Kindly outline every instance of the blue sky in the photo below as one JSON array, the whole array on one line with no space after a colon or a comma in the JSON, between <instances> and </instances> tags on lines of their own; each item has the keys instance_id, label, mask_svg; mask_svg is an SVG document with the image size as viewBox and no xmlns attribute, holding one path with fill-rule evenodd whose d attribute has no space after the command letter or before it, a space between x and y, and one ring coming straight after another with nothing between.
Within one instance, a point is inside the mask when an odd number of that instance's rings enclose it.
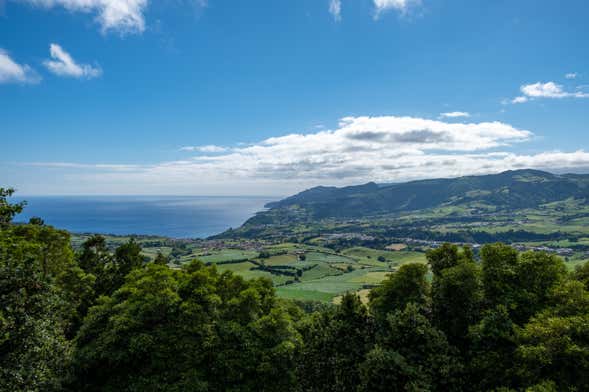
<instances>
[{"instance_id":1,"label":"blue sky","mask_svg":"<svg viewBox=\"0 0 589 392\"><path fill-rule=\"evenodd\" d=\"M0 0L0 137L4 144L0 161L0 186L15 186L23 194L251 194L284 195L315 185L348 185L373 180L387 182L421 178L495 172L512 168L532 167L562 172L585 172L589 167L589 46L588 1L301 0Z\"/></svg>"}]
</instances>

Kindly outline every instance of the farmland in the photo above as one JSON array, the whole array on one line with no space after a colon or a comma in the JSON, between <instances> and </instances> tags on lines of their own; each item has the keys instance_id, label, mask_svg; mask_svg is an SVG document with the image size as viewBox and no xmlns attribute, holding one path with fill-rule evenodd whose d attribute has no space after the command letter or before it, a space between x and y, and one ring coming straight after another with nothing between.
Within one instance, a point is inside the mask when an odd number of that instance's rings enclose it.
<instances>
[{"instance_id":1,"label":"farmland","mask_svg":"<svg viewBox=\"0 0 589 392\"><path fill-rule=\"evenodd\" d=\"M162 237L134 236L141 246L146 260L153 260L160 254L167 258L169 265L177 267L197 259L208 265L215 265L219 271L232 271L247 279L263 277L272 280L280 297L329 302L347 292L365 292L380 284L388 275L407 263L426 263L425 252L446 242L471 247L478 259L478 250L486 243L504 242L523 252L530 250L553 253L563 258L568 269L572 270L589 259L589 205L587 195L589 178L576 176L558 176L544 172L525 170L501 173L497 175L443 180L439 183L421 182L382 186L373 184L344 188L314 188L276 203L269 203L269 209L260 212L239 227L206 239L174 239ZM106 236L110 251L127 241L130 237ZM78 247L89 235L74 235L73 248ZM350 209L340 208L339 201L350 203ZM437 189L437 198L426 197ZM375 195L380 202L374 205Z\"/></svg>"},{"instance_id":2,"label":"farmland","mask_svg":"<svg viewBox=\"0 0 589 392\"><path fill-rule=\"evenodd\" d=\"M402 243L395 243L391 247L387 241L376 242L370 237L360 237L356 235L335 236L321 235L298 243L282 241L255 241L248 239L210 240L178 240L161 237L133 237L141 246L146 260L152 260L160 253L168 258L170 266L177 268L195 259L209 265L215 265L220 272L231 271L247 279L266 278L272 281L280 298L332 302L347 292L367 292L382 282L391 273L405 263L426 263L425 251L439 246L440 241L407 239ZM589 236L574 240L520 241L511 244L521 250L534 249L558 253L567 252L563 256L570 271L588 259L586 248L589 244ZM129 236L106 236L109 248L113 249L129 240ZM74 248L87 239L89 235L73 235ZM480 245L475 243L469 243L476 251Z\"/></svg>"},{"instance_id":3,"label":"farmland","mask_svg":"<svg viewBox=\"0 0 589 392\"><path fill-rule=\"evenodd\" d=\"M232 271L246 278L266 277L272 280L279 296L292 299L321 301L328 302L347 292L354 292L367 289L381 283L387 275L401 265L408 262L425 262L425 253L412 251L395 251L379 250L362 247L356 247L337 252L327 248L297 244L281 244L264 248L265 257L259 257L262 252L242 251L234 249L222 249L212 252L207 252L205 257L195 252L194 257L208 264L215 264L220 271Z\"/></svg>"},{"instance_id":4,"label":"farmland","mask_svg":"<svg viewBox=\"0 0 589 392\"><path fill-rule=\"evenodd\" d=\"M425 263L425 252L408 249L398 251L357 246L338 251L318 245L294 243L259 244L231 242L223 243L199 240L176 240L160 237L133 237L142 247L144 256L152 261L160 253L169 258L171 266L178 267L195 259L216 267L219 271L231 271L247 279L260 278L270 279L276 288L278 295L284 298L330 302L345 293L366 290L379 284L402 264L413 262ZM107 236L107 244L113 249L132 237ZM81 243L87 236L75 235L73 242L74 246Z\"/></svg>"}]
</instances>

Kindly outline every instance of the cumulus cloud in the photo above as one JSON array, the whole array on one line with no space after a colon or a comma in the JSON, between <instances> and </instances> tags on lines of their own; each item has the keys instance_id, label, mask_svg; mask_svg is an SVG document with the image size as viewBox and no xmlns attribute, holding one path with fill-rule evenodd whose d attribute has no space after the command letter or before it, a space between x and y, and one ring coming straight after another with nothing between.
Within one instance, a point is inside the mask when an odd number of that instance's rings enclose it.
<instances>
[{"instance_id":1,"label":"cumulus cloud","mask_svg":"<svg viewBox=\"0 0 589 392\"><path fill-rule=\"evenodd\" d=\"M96 67L86 64L78 64L60 45L52 43L50 46L50 53L52 60L47 60L43 62L46 68L51 72L57 75L62 76L78 78L87 78L89 79L97 77L101 75L102 71L100 67Z\"/></svg>"},{"instance_id":2,"label":"cumulus cloud","mask_svg":"<svg viewBox=\"0 0 589 392\"><path fill-rule=\"evenodd\" d=\"M566 97L584 98L589 97L589 95L584 93L578 92L567 92L563 90L563 86L553 82L549 82L545 83L538 82L536 83L522 86L521 89L522 93L529 97L536 98L568 98Z\"/></svg>"},{"instance_id":3,"label":"cumulus cloud","mask_svg":"<svg viewBox=\"0 0 589 392\"><path fill-rule=\"evenodd\" d=\"M197 152L210 153L215 153L224 152L228 150L226 147L219 146L215 145L206 145L202 146L185 146L180 148L181 151Z\"/></svg>"},{"instance_id":4,"label":"cumulus cloud","mask_svg":"<svg viewBox=\"0 0 589 392\"><path fill-rule=\"evenodd\" d=\"M539 82L531 84L523 85L520 88L522 95L511 100L511 103L524 103L530 100L544 98L552 99L573 98L589 98L589 94L581 91L577 91L569 92L564 90L563 86L551 81L545 83Z\"/></svg>"},{"instance_id":5,"label":"cumulus cloud","mask_svg":"<svg viewBox=\"0 0 589 392\"><path fill-rule=\"evenodd\" d=\"M374 5L376 12L376 18L383 12L391 10L395 10L403 14L407 13L411 7L417 6L421 4L421 0L373 0Z\"/></svg>"},{"instance_id":6,"label":"cumulus cloud","mask_svg":"<svg viewBox=\"0 0 589 392\"><path fill-rule=\"evenodd\" d=\"M149 0L12 0L17 2L30 4L34 6L42 7L47 9L57 7L65 8L69 11L87 13L96 15L96 20L99 24L103 32L113 31L117 31L121 33L142 33L145 29L144 13Z\"/></svg>"},{"instance_id":7,"label":"cumulus cloud","mask_svg":"<svg viewBox=\"0 0 589 392\"><path fill-rule=\"evenodd\" d=\"M6 51L0 48L0 83L38 83L41 78L32 68L25 64L20 64L14 61Z\"/></svg>"},{"instance_id":8,"label":"cumulus cloud","mask_svg":"<svg viewBox=\"0 0 589 392\"><path fill-rule=\"evenodd\" d=\"M408 148L422 150L470 151L486 149L529 139L533 133L526 130L520 130L502 122L462 123L448 123L440 121L411 117L382 116L378 117L346 117L341 120L339 130L322 132L334 138L340 138L345 140L352 139L372 148Z\"/></svg>"},{"instance_id":9,"label":"cumulus cloud","mask_svg":"<svg viewBox=\"0 0 589 392\"><path fill-rule=\"evenodd\" d=\"M455 112L450 112L440 113L440 117L445 118L455 118L466 117L470 117L470 113L466 112L458 111L453 111Z\"/></svg>"},{"instance_id":10,"label":"cumulus cloud","mask_svg":"<svg viewBox=\"0 0 589 392\"><path fill-rule=\"evenodd\" d=\"M384 182L498 172L504 170L530 167L539 169L562 170L589 167L589 153L581 150L572 152L552 151L528 155L510 152L508 148L512 144L526 142L534 136L531 132L502 122L455 123L412 117L381 116L377 117L343 117L336 129L272 137L253 144L239 147L199 146L182 148L184 151L200 153L185 159L145 165L119 165L115 163L104 163L100 165L58 163L50 164L37 163L37 168L44 165L53 169L69 171L72 181L96 184L124 193L127 187L131 193L139 187L145 191L195 194L216 193L285 194L316 185L344 185L371 181Z\"/></svg>"},{"instance_id":11,"label":"cumulus cloud","mask_svg":"<svg viewBox=\"0 0 589 392\"><path fill-rule=\"evenodd\" d=\"M573 72L565 74L565 78L568 79L574 79L579 75L576 72Z\"/></svg>"},{"instance_id":12,"label":"cumulus cloud","mask_svg":"<svg viewBox=\"0 0 589 392\"><path fill-rule=\"evenodd\" d=\"M196 158L188 160L167 162L151 165L126 165L106 164L92 165L35 163L47 170L68 170L60 186L61 193L69 180L72 190L79 192L84 183L99 193L109 192L134 194L139 186L145 193L160 194L212 194L257 195L262 194L283 196L316 185L348 185L374 181L382 183L430 178L453 177L467 175L495 173L512 169L534 168L562 172L589 168L589 153L579 150L574 152L551 151L528 155L502 152L469 153L465 154L439 153L424 154L395 152L364 155L360 152L339 158L310 156L305 159L285 159L281 161L263 160L255 156L239 153L213 159Z\"/></svg>"},{"instance_id":13,"label":"cumulus cloud","mask_svg":"<svg viewBox=\"0 0 589 392\"><path fill-rule=\"evenodd\" d=\"M334 20L339 21L341 20L341 0L330 0L329 5L329 11L332 16L333 16Z\"/></svg>"}]
</instances>

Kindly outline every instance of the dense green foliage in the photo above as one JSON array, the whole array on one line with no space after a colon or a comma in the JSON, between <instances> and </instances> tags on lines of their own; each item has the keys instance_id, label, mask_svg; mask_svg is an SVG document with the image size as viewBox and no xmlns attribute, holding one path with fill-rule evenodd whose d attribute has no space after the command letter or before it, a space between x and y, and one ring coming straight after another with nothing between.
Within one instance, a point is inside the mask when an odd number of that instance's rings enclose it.
<instances>
[{"instance_id":1,"label":"dense green foliage","mask_svg":"<svg viewBox=\"0 0 589 392\"><path fill-rule=\"evenodd\" d=\"M543 252L519 252L503 244L485 245L477 258L470 249L447 244L427 252L428 265L406 262L370 293L367 306L353 293L344 295L339 305L302 304L277 298L271 281L263 278L247 280L229 271L220 272L216 266L196 261L171 269L163 255L155 256L153 262L145 258L138 243L132 240L110 249L102 236L89 236L76 253L71 249L69 233L44 225L41 219L18 226L10 223L15 207L3 200L0 211L6 223L0 229L0 391L418 391L581 391L589 389L589 264L569 274L560 258Z\"/></svg>"},{"instance_id":2,"label":"dense green foliage","mask_svg":"<svg viewBox=\"0 0 589 392\"><path fill-rule=\"evenodd\" d=\"M15 190L11 188L6 189L0 187L0 227L4 227L8 225L12 220L14 216L22 211L25 204L24 202L12 204L7 201L7 198L14 194Z\"/></svg>"},{"instance_id":3,"label":"dense green foliage","mask_svg":"<svg viewBox=\"0 0 589 392\"><path fill-rule=\"evenodd\" d=\"M209 390L282 390L293 382L294 355L300 344L300 338L294 327L289 313L277 304L270 282L263 280L246 281L230 273L219 274L214 267L206 267L197 261L182 270L174 270L152 263L129 274L126 283L110 297L102 297L90 311L76 339L77 349L74 356L75 391L132 391L186 391Z\"/></svg>"},{"instance_id":4,"label":"dense green foliage","mask_svg":"<svg viewBox=\"0 0 589 392\"><path fill-rule=\"evenodd\" d=\"M0 201L0 215L9 218L0 230L0 391L48 391L61 390L60 385L70 364L70 356L73 345L66 335L72 332L72 327L77 315L76 309L92 289L93 279L82 271L75 261L67 232L36 224L17 226L8 225L15 207Z\"/></svg>"}]
</instances>

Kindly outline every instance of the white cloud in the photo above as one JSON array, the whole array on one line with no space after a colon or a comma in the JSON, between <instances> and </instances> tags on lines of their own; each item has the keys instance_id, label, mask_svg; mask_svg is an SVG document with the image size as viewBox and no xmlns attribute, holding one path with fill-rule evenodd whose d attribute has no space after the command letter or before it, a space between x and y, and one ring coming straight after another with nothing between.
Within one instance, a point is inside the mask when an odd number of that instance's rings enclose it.
<instances>
[{"instance_id":1,"label":"white cloud","mask_svg":"<svg viewBox=\"0 0 589 392\"><path fill-rule=\"evenodd\" d=\"M305 160L286 160L273 161L241 153L213 159L195 159L148 165L130 165L100 164L96 165L61 163L35 163L37 174L43 170L64 170L57 192L90 193L136 194L137 188L148 194L257 195L263 194L284 196L316 185L336 185L340 186L374 181L384 183L429 178L438 178L491 173L514 169L533 168L559 172L585 170L589 169L589 153L581 150L570 152L550 151L526 155L502 152L455 154L447 152L426 154L393 152L376 154L354 154L336 159L310 156ZM32 188L32 193L43 193ZM48 178L56 178L54 173Z\"/></svg>"},{"instance_id":2,"label":"white cloud","mask_svg":"<svg viewBox=\"0 0 589 392\"><path fill-rule=\"evenodd\" d=\"M575 72L571 72L573 73L569 73L565 74L565 78L568 79L574 79L579 75Z\"/></svg>"},{"instance_id":3,"label":"white cloud","mask_svg":"<svg viewBox=\"0 0 589 392\"><path fill-rule=\"evenodd\" d=\"M531 84L523 85L520 88L522 95L516 97L510 100L503 100L501 104L506 104L510 103L515 104L524 103L535 99L546 98L551 99L574 98L589 98L589 93L578 91L569 92L564 90L563 86L551 81L545 83L539 82Z\"/></svg>"},{"instance_id":4,"label":"white cloud","mask_svg":"<svg viewBox=\"0 0 589 392\"><path fill-rule=\"evenodd\" d=\"M49 163L45 162L30 162L25 164L28 166L39 167L59 168L72 169L94 169L103 170L101 169L116 171L135 171L142 166L137 165L117 164L89 164L66 162L53 162Z\"/></svg>"},{"instance_id":5,"label":"white cloud","mask_svg":"<svg viewBox=\"0 0 589 392\"><path fill-rule=\"evenodd\" d=\"M467 112L457 111L453 111L455 112L450 112L440 113L440 117L445 118L453 118L466 117L470 117L470 114Z\"/></svg>"},{"instance_id":6,"label":"white cloud","mask_svg":"<svg viewBox=\"0 0 589 392\"><path fill-rule=\"evenodd\" d=\"M52 60L45 60L43 63L48 70L57 75L62 76L78 78L87 78L89 79L97 77L101 75L102 71L100 67L94 67L87 64L77 64L70 54L65 51L62 47L57 44L52 43L50 46L50 53Z\"/></svg>"},{"instance_id":7,"label":"white cloud","mask_svg":"<svg viewBox=\"0 0 589 392\"><path fill-rule=\"evenodd\" d=\"M194 151L206 153L215 153L224 152L228 150L228 148L220 146L214 145L206 145L202 146L185 146L180 148L181 151L185 151L194 152Z\"/></svg>"},{"instance_id":8,"label":"white cloud","mask_svg":"<svg viewBox=\"0 0 589 392\"><path fill-rule=\"evenodd\" d=\"M520 91L526 96L530 98L567 98L571 97L576 98L585 98L589 97L589 95L581 92L567 92L563 90L563 86L552 82L541 83L540 81L536 83L521 86Z\"/></svg>"},{"instance_id":9,"label":"white cloud","mask_svg":"<svg viewBox=\"0 0 589 392\"><path fill-rule=\"evenodd\" d=\"M390 10L394 10L398 11L403 14L407 13L411 7L420 5L422 0L373 0L376 12L377 17L383 12Z\"/></svg>"},{"instance_id":10,"label":"white cloud","mask_svg":"<svg viewBox=\"0 0 589 392\"><path fill-rule=\"evenodd\" d=\"M47 8L61 7L73 12L78 12L96 14L96 20L100 25L103 32L113 31L117 31L121 33L142 33L145 29L144 12L149 0L12 0L18 2L32 4L30 5Z\"/></svg>"},{"instance_id":11,"label":"white cloud","mask_svg":"<svg viewBox=\"0 0 589 392\"><path fill-rule=\"evenodd\" d=\"M330 0L329 5L329 11L332 16L333 16L334 20L339 21L341 20L341 0Z\"/></svg>"},{"instance_id":12,"label":"white cloud","mask_svg":"<svg viewBox=\"0 0 589 392\"><path fill-rule=\"evenodd\" d=\"M525 96L520 96L513 98L511 101L511 103L516 104L520 103L524 103L528 101L528 98Z\"/></svg>"},{"instance_id":13,"label":"white cloud","mask_svg":"<svg viewBox=\"0 0 589 392\"><path fill-rule=\"evenodd\" d=\"M25 64L19 64L13 60L7 52L0 48L0 83L38 83L41 78L32 68Z\"/></svg>"},{"instance_id":14,"label":"white cloud","mask_svg":"<svg viewBox=\"0 0 589 392\"><path fill-rule=\"evenodd\" d=\"M583 151L569 152L547 152L531 155L520 155L506 150L511 144L525 142L533 137L532 133L501 122L455 123L410 117L382 116L378 117L345 117L336 129L317 131L305 134L292 134L269 138L253 144L239 147L202 146L188 147L182 150L197 152L214 152L214 154L196 154L190 158L147 165L120 165L112 162L96 165L59 163L55 164L37 164L36 170L44 170L39 165L67 172L73 188L83 183L120 193L133 193L138 187L148 193L222 194L285 194L316 185L344 185L370 181L385 182L423 178L442 177L495 172L510 169L528 167L558 169L589 167L589 154Z\"/></svg>"}]
</instances>

